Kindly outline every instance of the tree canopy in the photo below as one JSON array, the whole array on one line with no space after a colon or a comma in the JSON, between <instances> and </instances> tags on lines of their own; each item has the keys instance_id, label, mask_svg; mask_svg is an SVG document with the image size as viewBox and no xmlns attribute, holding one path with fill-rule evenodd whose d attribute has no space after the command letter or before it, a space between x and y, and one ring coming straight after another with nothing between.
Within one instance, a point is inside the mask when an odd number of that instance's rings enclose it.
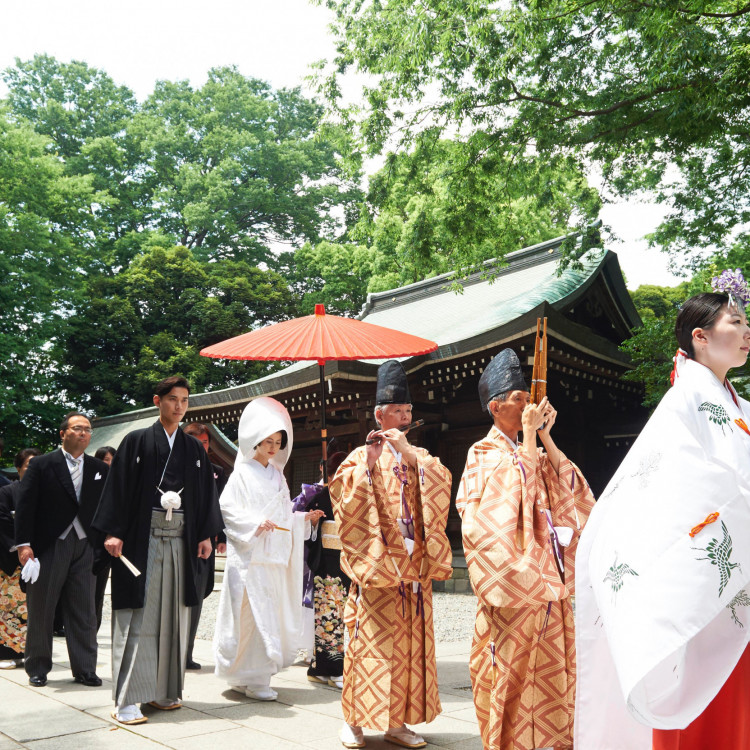
<instances>
[{"instance_id":1,"label":"tree canopy","mask_svg":"<svg viewBox=\"0 0 750 750\"><path fill-rule=\"evenodd\" d=\"M373 154L424 139L424 132L460 133L465 143L464 165L467 169L486 159L567 155L586 163L598 163L611 187L624 195L648 189L671 207L671 213L653 237L653 243L683 259L712 245L725 251L737 241L737 228L750 221L750 149L748 135L750 106L750 4L736 0L624 0L615 4L602 0L512 0L508 3L488 3L477 0L325 0L336 16L332 26L337 42L336 56L319 74L320 88ZM363 77L362 100L350 105L342 97L342 77L351 71Z\"/></svg>"},{"instance_id":2,"label":"tree canopy","mask_svg":"<svg viewBox=\"0 0 750 750\"><path fill-rule=\"evenodd\" d=\"M294 281L304 311L311 312L315 301L323 301L337 311L352 314L359 312L368 292L378 292L416 282L441 273L455 272L458 280L461 273L490 259L502 259L508 252L565 234L578 223L591 224L597 217L601 203L598 192L590 187L577 162L562 156L546 161L519 158L513 164L494 158L484 159L475 170L460 169L465 145L459 141L422 139L408 152L388 155L385 165L370 178L367 193L342 242L313 244L281 257L285 275ZM585 237L587 246L599 243L597 231ZM564 249L581 251L572 240Z\"/></svg>"},{"instance_id":3,"label":"tree canopy","mask_svg":"<svg viewBox=\"0 0 750 750\"><path fill-rule=\"evenodd\" d=\"M64 396L55 377L54 361L50 348L61 332L76 300L76 291L81 279L82 252L90 225L89 205L92 192L88 178L66 176L60 161L46 151L47 141L25 124L14 123L0 106L0 291L0 409L6 442L12 450L23 439L45 443L45 424L56 419Z\"/></svg>"},{"instance_id":4,"label":"tree canopy","mask_svg":"<svg viewBox=\"0 0 750 750\"><path fill-rule=\"evenodd\" d=\"M201 348L245 332L259 325L288 317L294 308L286 281L275 272L262 270L243 261L224 260L213 263L201 263L188 248L171 246L162 239L152 238L151 247L135 259L126 269L112 277L101 275L91 279L85 288L79 308L69 321L58 355L65 368L64 380L81 406L100 414L116 413L150 401L154 383L177 372L189 376L193 389L199 392L250 380L269 371L265 363L225 362L199 356Z\"/></svg>"},{"instance_id":5,"label":"tree canopy","mask_svg":"<svg viewBox=\"0 0 750 750\"><path fill-rule=\"evenodd\" d=\"M107 74L80 62L62 63L48 56L40 55L5 72L11 112L51 139L50 149L63 159L67 173L89 175L97 192L92 212L98 219L97 232L102 268L118 267L132 258L143 232L158 232L195 251L200 259L233 258L253 263L272 262L274 246L335 238L342 233L340 210L359 197L351 158L346 169L341 154L352 152L343 128L323 124L323 108L294 89L273 90L266 82L241 75L234 67L209 70L207 83L196 89L186 82L157 81L153 94L141 105L126 87L116 86Z\"/></svg>"}]
</instances>

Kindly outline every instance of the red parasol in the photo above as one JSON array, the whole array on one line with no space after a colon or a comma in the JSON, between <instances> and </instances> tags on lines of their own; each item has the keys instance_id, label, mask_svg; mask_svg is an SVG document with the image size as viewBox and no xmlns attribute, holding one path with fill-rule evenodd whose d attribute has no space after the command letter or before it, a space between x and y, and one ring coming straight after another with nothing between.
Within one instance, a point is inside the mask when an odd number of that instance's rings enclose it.
<instances>
[{"instance_id":1,"label":"red parasol","mask_svg":"<svg viewBox=\"0 0 750 750\"><path fill-rule=\"evenodd\" d=\"M215 358L264 360L317 360L320 370L321 400L323 407L321 435L324 464L324 482L328 481L325 463L327 457L326 403L324 369L325 361L336 360L379 359L426 354L437 349L438 345L434 342L395 330L354 319L326 315L324 305L316 303L315 314L271 325L227 340L201 350L200 355Z\"/></svg>"}]
</instances>

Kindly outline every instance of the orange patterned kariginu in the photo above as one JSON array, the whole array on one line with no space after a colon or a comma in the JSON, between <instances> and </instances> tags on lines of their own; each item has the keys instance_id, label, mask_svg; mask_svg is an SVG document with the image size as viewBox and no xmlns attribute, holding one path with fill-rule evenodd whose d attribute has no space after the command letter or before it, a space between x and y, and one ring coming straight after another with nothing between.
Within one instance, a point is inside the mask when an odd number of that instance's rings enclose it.
<instances>
[{"instance_id":1,"label":"orange patterned kariginu","mask_svg":"<svg viewBox=\"0 0 750 750\"><path fill-rule=\"evenodd\" d=\"M431 581L450 579L452 556L445 530L450 502L451 473L437 459L417 447L417 466L404 470L388 447L384 449L372 471L368 471L366 449L362 446L351 453L338 470L329 487L342 545L341 568L353 581L345 616L350 638L345 657L342 707L346 723L379 730L431 721L440 713L433 627ZM410 557L397 522L402 506L402 491L414 521L414 548ZM398 467L401 479L393 469Z\"/></svg>"},{"instance_id":2,"label":"orange patterned kariginu","mask_svg":"<svg viewBox=\"0 0 750 750\"><path fill-rule=\"evenodd\" d=\"M535 468L531 468L522 446L514 450L494 425L485 439L471 446L455 502L462 519L462 534L470 580L479 600L470 666L475 706L485 750L529 750L542 747L572 748L575 687L575 647L573 614L569 597L574 594L575 551L580 533L595 502L579 469L561 454L558 475L542 450L538 450ZM574 531L569 547L556 546L550 527L566 527Z\"/></svg>"}]
</instances>

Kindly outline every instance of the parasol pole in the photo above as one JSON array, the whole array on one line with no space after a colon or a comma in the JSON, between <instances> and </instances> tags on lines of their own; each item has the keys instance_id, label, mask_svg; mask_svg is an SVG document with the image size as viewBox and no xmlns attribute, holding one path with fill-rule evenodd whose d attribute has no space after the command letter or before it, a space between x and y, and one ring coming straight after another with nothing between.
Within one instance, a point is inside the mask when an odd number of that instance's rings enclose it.
<instances>
[{"instance_id":1,"label":"parasol pole","mask_svg":"<svg viewBox=\"0 0 750 750\"><path fill-rule=\"evenodd\" d=\"M319 367L322 417L321 418L321 441L323 465L322 464L323 484L328 485L327 466L327 448L326 403L325 378L324 370L325 361L318 360Z\"/></svg>"}]
</instances>

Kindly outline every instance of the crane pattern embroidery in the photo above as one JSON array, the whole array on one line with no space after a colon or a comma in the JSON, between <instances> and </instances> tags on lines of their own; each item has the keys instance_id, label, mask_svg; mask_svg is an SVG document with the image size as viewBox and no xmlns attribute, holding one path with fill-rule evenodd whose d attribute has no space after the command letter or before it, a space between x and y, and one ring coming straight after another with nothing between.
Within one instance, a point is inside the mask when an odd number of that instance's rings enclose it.
<instances>
[{"instance_id":1,"label":"crane pattern embroidery","mask_svg":"<svg viewBox=\"0 0 750 750\"><path fill-rule=\"evenodd\" d=\"M746 607L750 606L750 598L744 589L739 591L727 606L731 613L732 620L741 628L744 628L744 626L737 616L736 611L738 607Z\"/></svg>"},{"instance_id":2,"label":"crane pattern embroidery","mask_svg":"<svg viewBox=\"0 0 750 750\"><path fill-rule=\"evenodd\" d=\"M614 562L605 575L603 582L609 581L613 592L613 600L615 600L617 594L622 588L625 582L625 576L630 575L638 577L638 573L625 563L617 564L617 556L616 554Z\"/></svg>"},{"instance_id":3,"label":"crane pattern embroidery","mask_svg":"<svg viewBox=\"0 0 750 750\"><path fill-rule=\"evenodd\" d=\"M707 412L709 422L712 422L720 426L724 435L724 425L728 426L730 431L732 431L730 418L723 406L705 401L698 408L698 412Z\"/></svg>"},{"instance_id":4,"label":"crane pattern embroidery","mask_svg":"<svg viewBox=\"0 0 750 750\"><path fill-rule=\"evenodd\" d=\"M723 536L721 541L717 538L712 539L705 548L691 548L697 551L701 551L706 553L706 557L696 558L698 560L710 560L710 563L718 568L720 576L719 596L721 596L731 576L731 571L737 568L741 568L739 563L731 562L730 560L732 552L732 540L725 523L722 520L721 525Z\"/></svg>"}]
</instances>

